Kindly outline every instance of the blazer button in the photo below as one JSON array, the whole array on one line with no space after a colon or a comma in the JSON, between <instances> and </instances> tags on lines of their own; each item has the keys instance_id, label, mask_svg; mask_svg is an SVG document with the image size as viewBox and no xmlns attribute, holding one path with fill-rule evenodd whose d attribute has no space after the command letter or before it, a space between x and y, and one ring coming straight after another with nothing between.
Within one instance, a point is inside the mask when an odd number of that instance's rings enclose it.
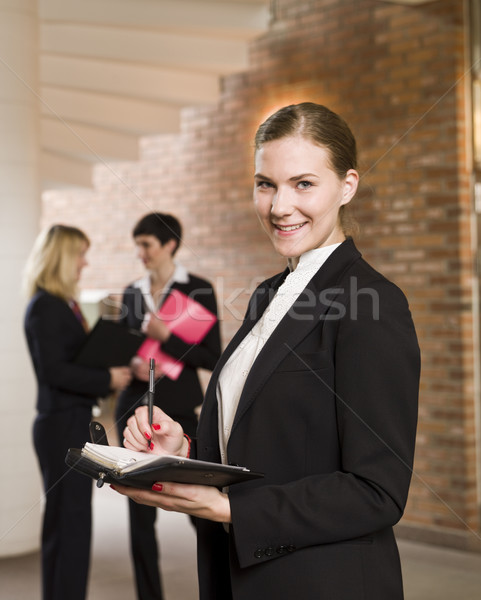
<instances>
[{"instance_id":1,"label":"blazer button","mask_svg":"<svg viewBox=\"0 0 481 600\"><path fill-rule=\"evenodd\" d=\"M287 547L287 551L290 552L292 552L296 550L296 547L294 545L290 545Z\"/></svg>"},{"instance_id":2,"label":"blazer button","mask_svg":"<svg viewBox=\"0 0 481 600\"><path fill-rule=\"evenodd\" d=\"M261 557L265 554L264 553L263 549L259 549L261 548L257 549L256 550L254 553L254 557L257 558L263 558Z\"/></svg>"},{"instance_id":3,"label":"blazer button","mask_svg":"<svg viewBox=\"0 0 481 600\"><path fill-rule=\"evenodd\" d=\"M287 547L283 545L276 547L276 552L279 554L283 554L287 552Z\"/></svg>"},{"instance_id":4,"label":"blazer button","mask_svg":"<svg viewBox=\"0 0 481 600\"><path fill-rule=\"evenodd\" d=\"M274 549L275 548L269 547L265 549L265 555L269 557L274 555Z\"/></svg>"}]
</instances>

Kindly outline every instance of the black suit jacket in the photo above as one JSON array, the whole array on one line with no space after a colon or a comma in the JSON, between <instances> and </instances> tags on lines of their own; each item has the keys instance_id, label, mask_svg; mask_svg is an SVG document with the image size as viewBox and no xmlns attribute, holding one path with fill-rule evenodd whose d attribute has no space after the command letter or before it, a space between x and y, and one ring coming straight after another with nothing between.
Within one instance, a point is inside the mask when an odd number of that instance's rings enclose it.
<instances>
[{"instance_id":1,"label":"black suit jacket","mask_svg":"<svg viewBox=\"0 0 481 600\"><path fill-rule=\"evenodd\" d=\"M198 528L200 589L202 600L218 600L228 597L228 570L234 599L263 598L317 600L398 600L403 597L399 559L392 529L403 513L411 477L415 440L420 363L417 340L408 305L403 293L364 261L351 240L344 241L326 261L265 344L247 378L236 413L227 450L229 462L265 473L265 479L232 486L229 492L232 520L227 543L220 524L199 520ZM260 285L250 302L245 321L220 360L210 380L198 428L197 458L219 462L216 387L220 371L236 347L261 316L287 271Z\"/></svg>"},{"instance_id":2,"label":"black suit jacket","mask_svg":"<svg viewBox=\"0 0 481 600\"><path fill-rule=\"evenodd\" d=\"M155 404L162 408L167 414L182 424L187 433L194 435L197 421L194 409L203 402L203 392L197 371L200 368L212 371L221 353L219 321L218 320L199 344L188 344L172 333L167 343L162 344L162 350L177 359L181 360L185 365L178 379L172 380L165 376L158 379L155 385ZM171 289L177 289L201 304L217 316L217 303L212 285L207 281L189 273L189 281L185 283L174 282ZM147 309L140 289L131 285L124 290L121 323L126 326L140 330ZM144 398L148 388L148 383L134 379L128 388L120 395L117 408L117 417L119 432L123 430L126 420Z\"/></svg>"},{"instance_id":3,"label":"black suit jacket","mask_svg":"<svg viewBox=\"0 0 481 600\"><path fill-rule=\"evenodd\" d=\"M85 367L72 362L86 338L86 334L81 324L65 301L41 289L34 296L27 307L24 324L27 341L38 384L37 410L46 413L72 408L77 405L93 405L99 397L109 395L110 374L107 369Z\"/></svg>"}]
</instances>

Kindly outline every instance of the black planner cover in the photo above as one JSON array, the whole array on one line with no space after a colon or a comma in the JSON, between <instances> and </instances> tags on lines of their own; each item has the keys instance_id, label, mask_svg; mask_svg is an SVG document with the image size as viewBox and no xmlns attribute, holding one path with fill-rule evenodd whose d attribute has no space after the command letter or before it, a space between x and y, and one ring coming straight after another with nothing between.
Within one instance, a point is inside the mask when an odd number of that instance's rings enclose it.
<instances>
[{"instance_id":1,"label":"black planner cover","mask_svg":"<svg viewBox=\"0 0 481 600\"><path fill-rule=\"evenodd\" d=\"M125 327L114 321L107 320L101 318L97 322L79 351L74 361L77 364L89 367L97 367L106 368L122 366L127 366L132 358L145 340L145 335L138 331Z\"/></svg>"},{"instance_id":2,"label":"black planner cover","mask_svg":"<svg viewBox=\"0 0 481 600\"><path fill-rule=\"evenodd\" d=\"M221 488L227 486L257 478L263 477L263 474L252 472L242 467L231 466L172 456L156 457L154 461L123 474L121 470L105 466L90 457L83 455L81 449L69 449L65 460L67 465L80 472L97 480L97 484L99 488L104 482L115 485L116 483L132 487L151 489L152 485L158 481L207 485Z\"/></svg>"}]
</instances>

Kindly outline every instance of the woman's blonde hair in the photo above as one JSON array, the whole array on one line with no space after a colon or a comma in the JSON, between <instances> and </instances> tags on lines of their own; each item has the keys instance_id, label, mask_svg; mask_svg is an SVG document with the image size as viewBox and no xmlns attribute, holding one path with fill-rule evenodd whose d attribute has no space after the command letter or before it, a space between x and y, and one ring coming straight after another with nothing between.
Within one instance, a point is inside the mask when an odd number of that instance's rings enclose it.
<instances>
[{"instance_id":1,"label":"woman's blonde hair","mask_svg":"<svg viewBox=\"0 0 481 600\"><path fill-rule=\"evenodd\" d=\"M77 259L85 246L90 247L90 241L86 234L76 227L57 224L41 232L35 242L24 270L24 291L30 299L38 290L42 289L67 301L75 297L77 290Z\"/></svg>"}]
</instances>

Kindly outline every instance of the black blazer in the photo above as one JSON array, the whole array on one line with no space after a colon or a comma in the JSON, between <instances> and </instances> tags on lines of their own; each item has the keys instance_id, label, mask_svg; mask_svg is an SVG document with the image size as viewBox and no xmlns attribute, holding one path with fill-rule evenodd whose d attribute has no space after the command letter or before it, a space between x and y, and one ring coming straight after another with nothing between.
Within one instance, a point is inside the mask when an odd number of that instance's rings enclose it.
<instances>
[{"instance_id":1,"label":"black blazer","mask_svg":"<svg viewBox=\"0 0 481 600\"><path fill-rule=\"evenodd\" d=\"M109 392L110 376L108 369L93 368L77 365L73 361L87 335L78 319L65 301L41 289L34 296L27 307L24 323L26 337L38 384L37 411L45 413L72 408L77 405L93 405L98 397L107 396Z\"/></svg>"},{"instance_id":2,"label":"black blazer","mask_svg":"<svg viewBox=\"0 0 481 600\"><path fill-rule=\"evenodd\" d=\"M402 516L410 483L415 441L420 363L419 348L407 301L400 290L366 263L351 240L347 240L332 253L270 337L252 367L241 396L227 450L228 462L266 473L264 479L232 486L229 493L232 515L227 554L222 526L202 519L198 523L198 553L201 600L212 600L228 598L226 572L230 571L233 599L263 598L317 600L400 600L403 596L399 559L392 527ZM250 301L245 321L222 356L210 380L198 428L197 458L219 462L216 386L221 369L241 341L263 313L288 271L261 284Z\"/></svg>"},{"instance_id":3,"label":"black blazer","mask_svg":"<svg viewBox=\"0 0 481 600\"><path fill-rule=\"evenodd\" d=\"M194 434L197 421L194 409L203 402L203 392L197 371L200 368L212 371L221 353L220 329L218 320L200 344L188 344L173 333L166 343L162 344L162 350L183 362L185 366L177 380L172 380L165 376L156 381L155 390L155 404L159 406L170 416L189 428L188 433ZM120 321L123 325L140 330L147 309L140 289L130 284L124 291L121 317ZM207 281L189 273L189 281L185 283L174 282L171 289L177 289L206 307L211 312L217 316L217 303L212 285ZM132 413L142 400L148 388L148 383L134 379L128 388L120 394L117 410L117 419L119 423L119 430L123 429L126 418Z\"/></svg>"}]
</instances>

